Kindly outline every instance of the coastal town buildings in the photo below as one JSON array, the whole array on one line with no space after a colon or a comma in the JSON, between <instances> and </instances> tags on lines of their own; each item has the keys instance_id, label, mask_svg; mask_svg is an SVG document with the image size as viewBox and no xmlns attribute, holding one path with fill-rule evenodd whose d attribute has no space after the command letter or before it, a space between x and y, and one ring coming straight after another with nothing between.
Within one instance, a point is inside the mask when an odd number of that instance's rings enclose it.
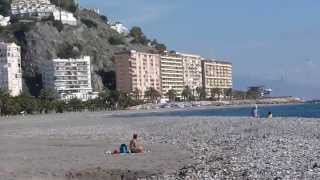
<instances>
[{"instance_id":1,"label":"coastal town buildings","mask_svg":"<svg viewBox=\"0 0 320 180\"><path fill-rule=\"evenodd\" d=\"M74 13L72 13L62 10L61 11L57 9L53 13L54 20L59 21L61 21L62 24L67 24L72 26L76 26L77 24L77 20L73 14Z\"/></svg>"},{"instance_id":2,"label":"coastal town buildings","mask_svg":"<svg viewBox=\"0 0 320 180\"><path fill-rule=\"evenodd\" d=\"M83 58L75 59L53 59L50 63L45 65L43 75L43 84L46 89L55 89L61 100L69 100L75 98L85 101L87 100L97 98L98 94L93 92L91 82L91 62L89 56L84 56Z\"/></svg>"},{"instance_id":3,"label":"coastal town buildings","mask_svg":"<svg viewBox=\"0 0 320 180\"><path fill-rule=\"evenodd\" d=\"M193 92L194 95L196 95L196 89L202 87L202 69L201 65L202 57L198 55L189 54L181 53L177 53L182 57L183 63L183 67L184 81L184 85L189 87Z\"/></svg>"},{"instance_id":4,"label":"coastal town buildings","mask_svg":"<svg viewBox=\"0 0 320 180\"><path fill-rule=\"evenodd\" d=\"M11 12L12 16L19 17L35 17L40 18L47 17L51 16L55 9L56 9L55 5L51 4L50 1L51 0L13 0L11 4Z\"/></svg>"},{"instance_id":5,"label":"coastal town buildings","mask_svg":"<svg viewBox=\"0 0 320 180\"><path fill-rule=\"evenodd\" d=\"M116 84L117 90L129 93L133 93L138 98L145 99L145 93L149 88L153 88L160 93L161 91L160 65L160 55L156 54L141 52L130 50L132 51L123 52L119 53L114 56L114 62L116 70Z\"/></svg>"},{"instance_id":6,"label":"coastal town buildings","mask_svg":"<svg viewBox=\"0 0 320 180\"><path fill-rule=\"evenodd\" d=\"M14 43L8 43L0 42L0 89L7 91L8 91L11 96L17 96L21 94L22 90L22 80L21 59L21 50L20 46L19 46Z\"/></svg>"},{"instance_id":7,"label":"coastal town buildings","mask_svg":"<svg viewBox=\"0 0 320 180\"><path fill-rule=\"evenodd\" d=\"M169 90L174 90L179 98L180 96L181 98L181 94L185 86L184 79L184 75L183 58L179 55L175 53L167 53L161 56L161 73L162 93L165 97Z\"/></svg>"},{"instance_id":8,"label":"coastal town buildings","mask_svg":"<svg viewBox=\"0 0 320 180\"><path fill-rule=\"evenodd\" d=\"M212 91L212 89L216 89L216 88L225 90L228 89L232 88L233 84L232 77L232 64L228 62L212 60L203 60L202 63L202 73L203 81L202 79L203 87L205 88L207 96L211 97L213 96Z\"/></svg>"}]
</instances>

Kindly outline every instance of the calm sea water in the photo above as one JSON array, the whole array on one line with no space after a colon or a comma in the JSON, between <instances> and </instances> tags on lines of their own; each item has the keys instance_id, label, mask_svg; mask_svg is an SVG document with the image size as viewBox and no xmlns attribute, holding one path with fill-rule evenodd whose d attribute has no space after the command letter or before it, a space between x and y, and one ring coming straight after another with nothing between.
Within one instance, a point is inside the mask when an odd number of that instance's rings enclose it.
<instances>
[{"instance_id":1,"label":"calm sea water","mask_svg":"<svg viewBox=\"0 0 320 180\"><path fill-rule=\"evenodd\" d=\"M245 116L251 116L251 111L252 107L246 107L232 108L222 108L216 109L212 108L204 109L197 109L182 111L184 110L165 112L140 113L135 114L131 114L130 117L135 117L158 116L183 116L181 117L188 116ZM268 112L272 112L274 117L293 117L316 118L320 118L320 104L302 104L298 105L292 105L270 106L259 106L259 113L260 117L267 117Z\"/></svg>"}]
</instances>

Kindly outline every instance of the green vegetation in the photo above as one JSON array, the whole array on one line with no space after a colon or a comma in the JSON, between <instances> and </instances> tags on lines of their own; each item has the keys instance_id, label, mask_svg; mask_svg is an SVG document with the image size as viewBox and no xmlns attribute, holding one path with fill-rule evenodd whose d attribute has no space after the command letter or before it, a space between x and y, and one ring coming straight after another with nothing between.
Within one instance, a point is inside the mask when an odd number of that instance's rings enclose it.
<instances>
[{"instance_id":1,"label":"green vegetation","mask_svg":"<svg viewBox=\"0 0 320 180\"><path fill-rule=\"evenodd\" d=\"M132 38L133 38L132 43L136 43L140 44L147 45L149 41L148 40L147 38L142 31L143 30L139 27L133 27L130 31L130 33L129 33Z\"/></svg>"},{"instance_id":2,"label":"green vegetation","mask_svg":"<svg viewBox=\"0 0 320 180\"><path fill-rule=\"evenodd\" d=\"M160 52L163 52L168 49L167 48L165 44L159 43L158 42L156 39L152 40L152 41L147 38L140 27L134 26L136 27L132 27L132 29L130 31L129 36L133 38L133 40L131 42L133 43L145 45L150 45Z\"/></svg>"},{"instance_id":3,"label":"green vegetation","mask_svg":"<svg viewBox=\"0 0 320 180\"><path fill-rule=\"evenodd\" d=\"M108 40L111 45L118 45L125 44L125 41L123 36L119 35L115 35L111 37L108 39Z\"/></svg>"},{"instance_id":4,"label":"green vegetation","mask_svg":"<svg viewBox=\"0 0 320 180\"><path fill-rule=\"evenodd\" d=\"M149 88L145 93L145 95L150 101L155 102L156 102L157 99L161 97L160 91L159 93L156 89L152 88Z\"/></svg>"},{"instance_id":5,"label":"green vegetation","mask_svg":"<svg viewBox=\"0 0 320 180\"><path fill-rule=\"evenodd\" d=\"M74 44L70 44L66 42L62 45L60 47L57 52L57 56L60 58L68 59L69 58L78 58L82 55L81 54L83 48L80 44L76 43Z\"/></svg>"},{"instance_id":6,"label":"green vegetation","mask_svg":"<svg viewBox=\"0 0 320 180\"><path fill-rule=\"evenodd\" d=\"M182 92L182 94L181 94L185 101L190 101L194 99L194 98L191 88L189 86L185 86L185 87Z\"/></svg>"},{"instance_id":7,"label":"green vegetation","mask_svg":"<svg viewBox=\"0 0 320 180\"><path fill-rule=\"evenodd\" d=\"M60 21L53 21L53 26L60 32L63 30L64 26L62 22Z\"/></svg>"},{"instance_id":8,"label":"green vegetation","mask_svg":"<svg viewBox=\"0 0 320 180\"><path fill-rule=\"evenodd\" d=\"M0 14L4 16L9 16L10 14L10 4L9 0L0 0Z\"/></svg>"},{"instance_id":9,"label":"green vegetation","mask_svg":"<svg viewBox=\"0 0 320 180\"><path fill-rule=\"evenodd\" d=\"M95 22L89 19L83 18L81 18L81 22L84 24L89 28L97 28L98 26L99 25Z\"/></svg>"},{"instance_id":10,"label":"green vegetation","mask_svg":"<svg viewBox=\"0 0 320 180\"><path fill-rule=\"evenodd\" d=\"M175 90L172 89L168 91L166 95L168 96L169 100L170 102L171 100L171 102L176 100L177 94Z\"/></svg>"},{"instance_id":11,"label":"green vegetation","mask_svg":"<svg viewBox=\"0 0 320 180\"><path fill-rule=\"evenodd\" d=\"M9 115L28 114L45 114L53 112L59 113L68 112L80 112L85 110L94 111L124 109L128 107L140 104L141 102L133 99L129 94L117 91L111 91L107 89L99 94L99 98L84 102L78 99L73 99L66 101L57 100L54 91L46 89L42 89L38 98L23 94L17 97L12 97L6 92L0 89L0 115L3 116Z\"/></svg>"},{"instance_id":12,"label":"green vegetation","mask_svg":"<svg viewBox=\"0 0 320 180\"><path fill-rule=\"evenodd\" d=\"M205 100L207 95L205 89L206 88L198 87L196 89L198 96L199 100Z\"/></svg>"},{"instance_id":13,"label":"green vegetation","mask_svg":"<svg viewBox=\"0 0 320 180\"><path fill-rule=\"evenodd\" d=\"M155 38L151 43L151 47L152 46L157 50L161 52L163 52L167 50L167 48L165 44L159 43L158 42Z\"/></svg>"}]
</instances>

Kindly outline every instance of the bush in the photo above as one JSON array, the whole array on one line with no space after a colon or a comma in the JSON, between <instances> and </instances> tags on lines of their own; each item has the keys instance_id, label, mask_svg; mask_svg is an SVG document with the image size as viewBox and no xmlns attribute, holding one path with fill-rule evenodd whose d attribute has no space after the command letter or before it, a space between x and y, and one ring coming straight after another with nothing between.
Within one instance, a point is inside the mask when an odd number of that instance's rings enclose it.
<instances>
[{"instance_id":1,"label":"bush","mask_svg":"<svg viewBox=\"0 0 320 180\"><path fill-rule=\"evenodd\" d=\"M76 58L80 57L81 53L81 50L79 48L83 49L81 48L83 47L78 47L78 44L74 44L72 45L68 43L64 43L66 44L61 45L59 49L58 48L57 56L60 58L66 59L71 58ZM78 48L78 49L77 51L74 47Z\"/></svg>"},{"instance_id":2,"label":"bush","mask_svg":"<svg viewBox=\"0 0 320 180\"><path fill-rule=\"evenodd\" d=\"M9 0L0 0L0 14L4 16L9 16L10 14L10 4Z\"/></svg>"},{"instance_id":3,"label":"bush","mask_svg":"<svg viewBox=\"0 0 320 180\"><path fill-rule=\"evenodd\" d=\"M109 41L110 44L115 45L119 45L124 44L124 38L120 36L114 36L110 37L108 41Z\"/></svg>"},{"instance_id":4,"label":"bush","mask_svg":"<svg viewBox=\"0 0 320 180\"><path fill-rule=\"evenodd\" d=\"M104 21L106 24L108 22L108 18L104 15L101 15L100 17L102 21Z\"/></svg>"},{"instance_id":5,"label":"bush","mask_svg":"<svg viewBox=\"0 0 320 180\"><path fill-rule=\"evenodd\" d=\"M53 26L60 32L63 30L64 26L62 22L60 21L53 21Z\"/></svg>"},{"instance_id":6,"label":"bush","mask_svg":"<svg viewBox=\"0 0 320 180\"><path fill-rule=\"evenodd\" d=\"M89 19L81 19L81 22L87 26L89 28L97 28L98 26L99 25L95 22Z\"/></svg>"}]
</instances>

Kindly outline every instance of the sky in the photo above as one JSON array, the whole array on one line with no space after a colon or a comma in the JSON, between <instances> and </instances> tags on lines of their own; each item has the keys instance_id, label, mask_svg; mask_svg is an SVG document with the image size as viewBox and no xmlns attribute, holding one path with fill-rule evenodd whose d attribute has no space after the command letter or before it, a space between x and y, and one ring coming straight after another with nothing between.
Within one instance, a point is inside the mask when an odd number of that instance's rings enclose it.
<instances>
[{"instance_id":1,"label":"sky","mask_svg":"<svg viewBox=\"0 0 320 180\"><path fill-rule=\"evenodd\" d=\"M169 49L181 52L199 54L206 58L216 58L233 62L234 89L244 89L251 85L264 85L273 89L275 95L291 95L307 99L320 98L320 85L319 81L320 75L320 0L271 0L265 1L255 0L160 0L80 0L81 7L97 8L110 19L114 21L119 21L129 27L140 26L146 35L151 39L155 38L159 41L165 43Z\"/></svg>"}]
</instances>

